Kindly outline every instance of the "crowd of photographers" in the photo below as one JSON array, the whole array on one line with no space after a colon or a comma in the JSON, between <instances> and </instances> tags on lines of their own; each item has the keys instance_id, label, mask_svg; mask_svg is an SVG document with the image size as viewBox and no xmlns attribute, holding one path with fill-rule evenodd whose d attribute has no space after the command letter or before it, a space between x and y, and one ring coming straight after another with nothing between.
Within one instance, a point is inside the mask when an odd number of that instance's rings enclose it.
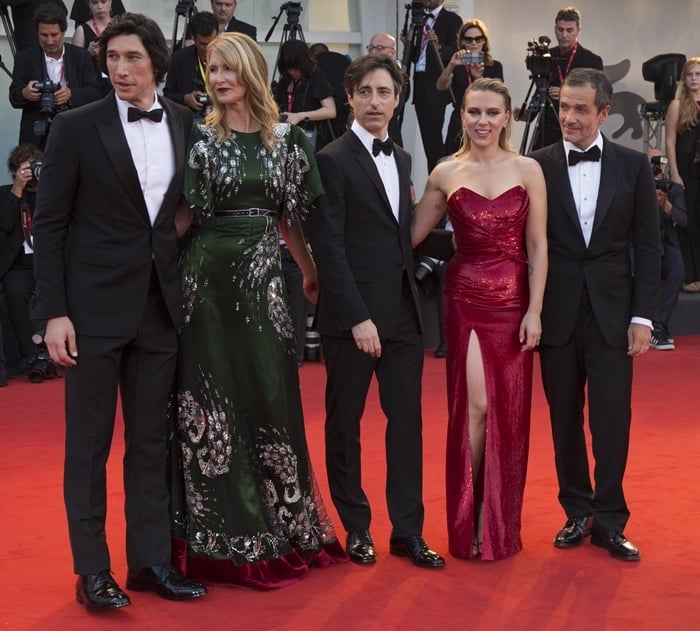
<instances>
[{"instance_id":1,"label":"crowd of photographers","mask_svg":"<svg viewBox=\"0 0 700 631\"><path fill-rule=\"evenodd\" d=\"M40 340L41 323L32 323L28 318L32 289L31 209L41 167L41 155L53 118L63 111L101 98L111 87L95 60L100 34L113 15L125 12L121 0L75 0L70 15L76 26L73 44L65 42L68 12L61 0L0 0L4 14L11 7L16 51L9 95L10 104L22 112L18 141L7 162L13 184L0 188L0 284L0 324L7 330L0 330L0 386L7 384L7 377L28 375L37 382L56 375L34 338ZM459 15L443 7L444 0L421 0L408 4L402 36L404 55L398 60L397 41L387 33L376 33L369 42L367 52L394 57L412 79L390 126L390 136L400 145L404 105L412 99L429 170L459 147L462 132L458 105L469 83L483 76L504 80L503 64L493 58L487 25L475 18L463 22ZM318 149L344 131L349 113L342 92L342 75L348 60L320 45L316 55L301 41L291 39L281 46L277 67L280 74L274 94L286 119L303 127ZM530 123L534 123L528 151L562 139L557 117L559 89L569 71L583 66L603 70L603 59L580 44L581 14L575 7L565 7L556 14L554 30L556 46L545 36L529 41L526 65L532 77L533 96L515 115L527 124L521 152L525 152ZM195 12L190 18L182 47L174 52L163 93L167 97L190 108L200 120L209 112L209 101L204 87L207 45L223 31L239 31L257 39L257 28L234 17L238 0L211 0L211 11ZM688 221L681 187L671 181L665 171L665 158L657 152L650 156L655 170L664 251L663 288L652 346L662 350L675 348L668 324L685 278L677 231L683 231ZM418 267L426 294L439 292L441 265L426 258ZM304 357L305 308L298 304L295 326L299 364ZM451 103L456 106L443 136L445 116ZM444 346L441 341L435 355L444 357ZM290 270L288 282L293 287L294 270Z\"/></svg>"}]
</instances>

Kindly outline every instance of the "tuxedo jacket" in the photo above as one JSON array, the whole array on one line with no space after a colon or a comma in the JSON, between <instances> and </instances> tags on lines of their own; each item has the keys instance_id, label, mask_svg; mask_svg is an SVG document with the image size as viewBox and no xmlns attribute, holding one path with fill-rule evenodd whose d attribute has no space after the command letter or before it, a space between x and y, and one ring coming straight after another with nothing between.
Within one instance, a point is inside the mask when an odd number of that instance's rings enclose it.
<instances>
[{"instance_id":1,"label":"tuxedo jacket","mask_svg":"<svg viewBox=\"0 0 700 631\"><path fill-rule=\"evenodd\" d=\"M38 291L32 317L42 319L69 315L77 331L85 335L117 337L134 335L143 313L154 268L169 313L176 327L182 322L181 291L176 259L175 209L182 192L187 137L191 126L191 114L188 109L162 98L161 104L166 112L174 150L175 174L165 195L155 222L151 224L137 174L119 117L114 94L77 110L71 110L56 118L45 152L34 217L35 272Z\"/></svg>"},{"instance_id":2,"label":"tuxedo jacket","mask_svg":"<svg viewBox=\"0 0 700 631\"><path fill-rule=\"evenodd\" d=\"M253 39L257 41L257 29L255 26L237 19L238 18L233 17L229 23L226 30L228 32L238 32L243 33L247 35Z\"/></svg>"},{"instance_id":3,"label":"tuxedo jacket","mask_svg":"<svg viewBox=\"0 0 700 631\"><path fill-rule=\"evenodd\" d=\"M31 81L43 81L48 78L44 53L40 46L36 45L18 52L15 61L9 93L10 103L15 109L23 109L20 126L19 143L40 146L41 138L33 133L33 123L45 117L40 112L40 101L28 102L21 94L23 88ZM98 79L91 56L86 50L66 43L64 56L65 68L65 80L72 94L69 104L71 109L96 100L103 96L98 85Z\"/></svg>"},{"instance_id":4,"label":"tuxedo jacket","mask_svg":"<svg viewBox=\"0 0 700 631\"><path fill-rule=\"evenodd\" d=\"M380 339L391 338L401 317L401 300L404 275L408 277L419 320L420 310L418 294L414 280L414 261L411 245L410 155L396 145L393 152L398 168L400 194L399 219L395 218L374 161L354 132L349 130L340 137L323 148L316 156L326 194L320 197L309 221L309 235L319 274L320 293L317 316L317 328L322 335L351 336L350 327L371 318L378 329Z\"/></svg>"},{"instance_id":5,"label":"tuxedo jacket","mask_svg":"<svg viewBox=\"0 0 700 631\"><path fill-rule=\"evenodd\" d=\"M184 98L186 94L195 90L205 92L205 84L200 72L199 67L196 46L188 46L173 53L171 61L163 91L164 96L184 106Z\"/></svg>"},{"instance_id":6,"label":"tuxedo jacket","mask_svg":"<svg viewBox=\"0 0 700 631\"><path fill-rule=\"evenodd\" d=\"M24 236L20 214L21 199L16 197L11 191L12 185L5 185L0 187L0 282L11 267L22 249L24 241ZM34 195L30 198L28 193L24 193L33 201Z\"/></svg>"},{"instance_id":7,"label":"tuxedo jacket","mask_svg":"<svg viewBox=\"0 0 700 631\"><path fill-rule=\"evenodd\" d=\"M632 316L655 320L660 272L660 239L655 187L648 159L643 154L604 139L600 182L592 232L589 245L585 243L569 181L567 162L562 141L536 151L532 155L542 167L546 180L548 211L547 231L549 256L548 271L542 314L542 344L564 345L572 335L585 287L596 320L607 343L614 347L627 346L627 331Z\"/></svg>"}]
</instances>

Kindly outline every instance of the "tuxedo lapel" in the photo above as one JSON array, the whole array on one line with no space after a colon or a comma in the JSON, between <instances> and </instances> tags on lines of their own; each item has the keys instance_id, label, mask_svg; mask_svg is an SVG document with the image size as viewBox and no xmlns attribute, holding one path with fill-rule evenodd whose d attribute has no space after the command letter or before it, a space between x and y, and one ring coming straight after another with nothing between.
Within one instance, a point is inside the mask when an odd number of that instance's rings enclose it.
<instances>
[{"instance_id":1,"label":"tuxedo lapel","mask_svg":"<svg viewBox=\"0 0 700 631\"><path fill-rule=\"evenodd\" d=\"M181 187L182 179L180 176L184 170L186 146L184 124L182 117L166 99L159 98L159 102L166 112L168 125L173 146L175 170L173 178L161 204L161 208L166 207L172 207L182 193ZM160 210L156 220L160 219Z\"/></svg>"},{"instance_id":2,"label":"tuxedo lapel","mask_svg":"<svg viewBox=\"0 0 700 631\"><path fill-rule=\"evenodd\" d=\"M354 132L348 130L347 135L347 140L350 146L355 153L357 161L362 169L367 175L383 201L385 210L393 217L394 217L389 200L387 196L383 181L382 181L375 163L369 153Z\"/></svg>"},{"instance_id":3,"label":"tuxedo lapel","mask_svg":"<svg viewBox=\"0 0 700 631\"><path fill-rule=\"evenodd\" d=\"M139 210L150 225L150 220L140 184L139 178L135 168L119 116L114 94L110 93L103 101L101 115L96 121L97 134L104 147L113 167L125 190L134 203L135 208Z\"/></svg>"},{"instance_id":4,"label":"tuxedo lapel","mask_svg":"<svg viewBox=\"0 0 700 631\"><path fill-rule=\"evenodd\" d=\"M572 222L581 238L584 239L570 183L567 160L562 142L559 142L551 146L551 158L556 172L556 176L555 180L557 183L555 190L559 198L560 204L566 214Z\"/></svg>"},{"instance_id":5,"label":"tuxedo lapel","mask_svg":"<svg viewBox=\"0 0 700 631\"><path fill-rule=\"evenodd\" d=\"M622 158L615 149L612 143L608 142L604 139L601 168L601 176L592 231L591 239L593 239L597 230L606 216L611 203L620 180L623 162Z\"/></svg>"},{"instance_id":6,"label":"tuxedo lapel","mask_svg":"<svg viewBox=\"0 0 700 631\"><path fill-rule=\"evenodd\" d=\"M398 169L400 198L399 203L399 224L403 225L411 216L412 203L410 197L411 186L410 177L410 158L408 153L396 149L394 153Z\"/></svg>"}]
</instances>

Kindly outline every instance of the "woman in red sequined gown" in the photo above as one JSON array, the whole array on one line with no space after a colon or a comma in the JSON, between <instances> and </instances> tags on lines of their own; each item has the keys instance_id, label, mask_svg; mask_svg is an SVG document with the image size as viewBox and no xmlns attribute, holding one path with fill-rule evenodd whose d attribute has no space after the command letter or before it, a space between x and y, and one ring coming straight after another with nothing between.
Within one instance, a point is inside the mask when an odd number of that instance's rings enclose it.
<instances>
[{"instance_id":1,"label":"woman in red sequined gown","mask_svg":"<svg viewBox=\"0 0 700 631\"><path fill-rule=\"evenodd\" d=\"M443 294L447 348L447 384L449 417L446 464L447 514L450 552L456 557L492 560L510 557L522 548L520 535L522 500L527 466L533 351L541 335L540 315L547 268L546 217L546 195L543 175L535 160L516 155L509 143L511 112L510 96L503 83L490 79L479 79L466 91L461 112L465 138L459 152L433 170L414 218L414 245L422 241L447 209L453 227L456 250L446 271Z\"/></svg>"}]
</instances>

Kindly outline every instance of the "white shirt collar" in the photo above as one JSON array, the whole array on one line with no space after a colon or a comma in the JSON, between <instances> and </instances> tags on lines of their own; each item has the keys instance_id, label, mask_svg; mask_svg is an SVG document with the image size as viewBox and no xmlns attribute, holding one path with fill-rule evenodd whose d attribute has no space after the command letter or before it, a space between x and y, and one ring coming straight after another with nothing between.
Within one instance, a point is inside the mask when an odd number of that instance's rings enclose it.
<instances>
[{"instance_id":1,"label":"white shirt collar","mask_svg":"<svg viewBox=\"0 0 700 631\"><path fill-rule=\"evenodd\" d=\"M356 135L371 155L373 150L373 142L376 137L374 136L364 128L355 120L354 120L352 124L351 129ZM385 137L379 140L385 141L389 138L388 133Z\"/></svg>"},{"instance_id":2,"label":"white shirt collar","mask_svg":"<svg viewBox=\"0 0 700 631\"><path fill-rule=\"evenodd\" d=\"M128 119L128 109L131 107L135 107L133 104L119 98L115 92L115 97L120 118L122 123L126 123ZM145 111L150 111L154 109L159 109L162 107L158 99L156 91L154 93L154 99L153 104Z\"/></svg>"},{"instance_id":3,"label":"white shirt collar","mask_svg":"<svg viewBox=\"0 0 700 631\"><path fill-rule=\"evenodd\" d=\"M603 146L603 139L602 135L599 130L595 140L583 151L586 151L594 146L598 146L600 150L602 156ZM572 150L579 152L582 150L573 144L563 139L563 143L565 154L568 156L569 151Z\"/></svg>"}]
</instances>

